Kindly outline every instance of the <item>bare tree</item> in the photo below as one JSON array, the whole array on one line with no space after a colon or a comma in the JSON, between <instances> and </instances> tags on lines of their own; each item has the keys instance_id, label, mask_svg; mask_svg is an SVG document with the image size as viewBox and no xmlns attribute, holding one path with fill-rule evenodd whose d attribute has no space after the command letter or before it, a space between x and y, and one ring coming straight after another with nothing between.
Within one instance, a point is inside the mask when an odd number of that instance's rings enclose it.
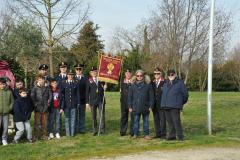
<instances>
[{"instance_id":1,"label":"bare tree","mask_svg":"<svg viewBox=\"0 0 240 160\"><path fill-rule=\"evenodd\" d=\"M89 13L89 6L88 4L85 6L82 0L66 0L62 1L58 0L16 0L11 2L14 10L18 12L22 16L33 16L36 23L40 25L42 29L45 34L44 37L44 41L48 49L48 53L50 68L50 74L52 77L54 72L53 67L53 47L57 45L64 39L76 33L85 21ZM27 15L26 13L27 10Z\"/></svg>"},{"instance_id":2,"label":"bare tree","mask_svg":"<svg viewBox=\"0 0 240 160\"><path fill-rule=\"evenodd\" d=\"M149 23L151 28L151 34L156 38L152 40L152 52L161 53L167 55L169 62L169 66L173 66L177 70L180 77L181 77L181 73L185 73L185 83L187 83L189 71L191 68L192 62L199 59L205 59L208 52L208 39L209 17L209 3L205 0L160 0L157 9L154 11ZM230 31L231 24L230 19L230 14L227 14L220 10L216 12L214 32L214 54L215 60L220 59L224 52L225 44L227 40L226 36Z\"/></svg>"}]
</instances>

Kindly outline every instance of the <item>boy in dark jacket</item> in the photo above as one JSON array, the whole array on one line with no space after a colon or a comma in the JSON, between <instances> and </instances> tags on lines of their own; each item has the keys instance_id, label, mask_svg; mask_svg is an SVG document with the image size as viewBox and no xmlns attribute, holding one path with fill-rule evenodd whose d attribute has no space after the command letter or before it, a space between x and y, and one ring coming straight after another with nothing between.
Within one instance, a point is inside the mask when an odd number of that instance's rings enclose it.
<instances>
[{"instance_id":1,"label":"boy in dark jacket","mask_svg":"<svg viewBox=\"0 0 240 160\"><path fill-rule=\"evenodd\" d=\"M6 80L4 78L0 78L0 129L2 126L3 130L1 135L2 137L2 143L3 145L7 145L8 144L7 141L8 125L9 115L12 110L12 107L14 102L14 98L11 90L7 88Z\"/></svg>"},{"instance_id":2,"label":"boy in dark jacket","mask_svg":"<svg viewBox=\"0 0 240 160\"><path fill-rule=\"evenodd\" d=\"M33 110L33 106L32 105L31 100L27 95L27 91L24 89L20 89L19 92L20 98L19 96L15 102L14 101L13 112L13 117L16 127L18 131L17 131L13 141L13 143L18 143L19 140L22 136L24 132L25 129L27 133L27 138L30 143L32 143L32 129L30 123L31 114Z\"/></svg>"},{"instance_id":3,"label":"boy in dark jacket","mask_svg":"<svg viewBox=\"0 0 240 160\"><path fill-rule=\"evenodd\" d=\"M43 76L39 75L36 78L36 84L34 87L31 92L31 96L34 106L34 137L36 141L39 138L47 139L48 135L47 128L47 121L49 110L50 105L52 101L52 94L51 90L49 86L45 86L45 80Z\"/></svg>"}]
</instances>

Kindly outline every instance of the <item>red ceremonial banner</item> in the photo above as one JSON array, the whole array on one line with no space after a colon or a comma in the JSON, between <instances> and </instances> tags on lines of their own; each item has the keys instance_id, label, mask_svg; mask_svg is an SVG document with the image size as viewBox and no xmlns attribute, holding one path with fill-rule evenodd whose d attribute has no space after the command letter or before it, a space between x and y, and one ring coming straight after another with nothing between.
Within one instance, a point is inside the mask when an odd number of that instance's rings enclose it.
<instances>
[{"instance_id":1,"label":"red ceremonial banner","mask_svg":"<svg viewBox=\"0 0 240 160\"><path fill-rule=\"evenodd\" d=\"M98 78L101 82L102 81L109 83L118 84L118 81L120 76L122 63L122 59L121 58L117 58L101 54L99 66Z\"/></svg>"}]
</instances>

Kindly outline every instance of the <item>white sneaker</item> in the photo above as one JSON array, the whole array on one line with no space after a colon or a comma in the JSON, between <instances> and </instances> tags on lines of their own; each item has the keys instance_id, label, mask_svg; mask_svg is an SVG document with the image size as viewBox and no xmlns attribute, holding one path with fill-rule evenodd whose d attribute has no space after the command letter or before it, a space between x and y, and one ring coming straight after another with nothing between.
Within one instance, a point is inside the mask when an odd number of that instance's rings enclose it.
<instances>
[{"instance_id":1,"label":"white sneaker","mask_svg":"<svg viewBox=\"0 0 240 160\"><path fill-rule=\"evenodd\" d=\"M9 145L8 144L6 140L2 140L2 142L3 146Z\"/></svg>"},{"instance_id":2,"label":"white sneaker","mask_svg":"<svg viewBox=\"0 0 240 160\"><path fill-rule=\"evenodd\" d=\"M50 133L49 136L50 139L53 139L54 138L54 134L52 133Z\"/></svg>"},{"instance_id":3,"label":"white sneaker","mask_svg":"<svg viewBox=\"0 0 240 160\"><path fill-rule=\"evenodd\" d=\"M60 134L59 133L55 133L57 134L55 135L57 139L60 139Z\"/></svg>"}]
</instances>

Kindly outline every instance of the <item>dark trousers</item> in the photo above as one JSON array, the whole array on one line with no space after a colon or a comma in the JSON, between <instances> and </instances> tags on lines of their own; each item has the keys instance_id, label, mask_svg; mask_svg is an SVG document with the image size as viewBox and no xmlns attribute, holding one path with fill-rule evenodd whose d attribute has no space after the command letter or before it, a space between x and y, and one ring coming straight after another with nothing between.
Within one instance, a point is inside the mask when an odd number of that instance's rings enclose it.
<instances>
[{"instance_id":1,"label":"dark trousers","mask_svg":"<svg viewBox=\"0 0 240 160\"><path fill-rule=\"evenodd\" d=\"M174 138L183 139L184 135L183 137L183 131L181 123L180 114L180 109L167 109L165 110L166 118L169 128L169 131L168 138Z\"/></svg>"},{"instance_id":2,"label":"dark trousers","mask_svg":"<svg viewBox=\"0 0 240 160\"><path fill-rule=\"evenodd\" d=\"M122 103L121 105L121 113L120 128L120 135L125 135L127 131L128 125L129 109L125 107ZM134 136L132 135L134 134L133 131L134 117L132 113L130 113L130 135Z\"/></svg>"},{"instance_id":3,"label":"dark trousers","mask_svg":"<svg viewBox=\"0 0 240 160\"><path fill-rule=\"evenodd\" d=\"M156 107L154 107L152 111L153 113L154 121L155 133L156 137L162 138L166 138L166 120L165 111Z\"/></svg>"},{"instance_id":4,"label":"dark trousers","mask_svg":"<svg viewBox=\"0 0 240 160\"><path fill-rule=\"evenodd\" d=\"M85 118L86 106L85 104L81 104L81 105L77 107L76 116L76 132L81 133L85 133Z\"/></svg>"},{"instance_id":5,"label":"dark trousers","mask_svg":"<svg viewBox=\"0 0 240 160\"><path fill-rule=\"evenodd\" d=\"M99 128L98 128L99 126L97 124L97 108L99 112L99 124L100 122L101 112L102 114L102 122L100 128L100 132L103 133L105 132L105 104L101 103L97 104L99 105L95 105L91 106L92 117L93 123L92 122L93 129L93 133L97 133Z\"/></svg>"},{"instance_id":6,"label":"dark trousers","mask_svg":"<svg viewBox=\"0 0 240 160\"><path fill-rule=\"evenodd\" d=\"M34 138L37 139L42 138L46 138L48 135L47 129L48 113L46 112L43 113L39 112L35 112L34 115Z\"/></svg>"}]
</instances>

